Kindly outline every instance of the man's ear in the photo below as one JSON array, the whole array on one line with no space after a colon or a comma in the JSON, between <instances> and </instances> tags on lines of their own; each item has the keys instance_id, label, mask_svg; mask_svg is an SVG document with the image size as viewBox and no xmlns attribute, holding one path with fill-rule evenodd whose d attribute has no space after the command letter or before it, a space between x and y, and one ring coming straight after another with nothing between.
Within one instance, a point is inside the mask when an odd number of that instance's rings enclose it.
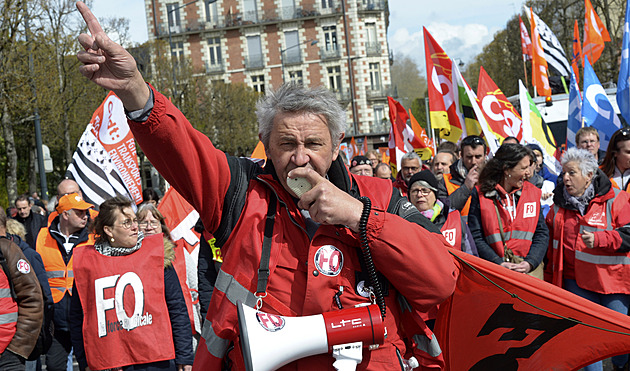
<instances>
[{"instance_id":1,"label":"man's ear","mask_svg":"<svg viewBox=\"0 0 630 371\"><path fill-rule=\"evenodd\" d=\"M339 154L340 149L340 145L342 142L345 136L345 133L341 133L339 137L338 144L334 150L333 151L333 155L332 159L334 162L337 158Z\"/></svg>"}]
</instances>

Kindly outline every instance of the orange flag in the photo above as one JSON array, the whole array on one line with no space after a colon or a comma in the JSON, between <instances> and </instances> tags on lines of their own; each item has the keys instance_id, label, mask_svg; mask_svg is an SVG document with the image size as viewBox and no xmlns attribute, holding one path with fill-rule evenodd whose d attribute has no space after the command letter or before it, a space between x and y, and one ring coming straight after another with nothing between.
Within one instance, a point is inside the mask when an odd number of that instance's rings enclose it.
<instances>
[{"instance_id":1,"label":"orange flag","mask_svg":"<svg viewBox=\"0 0 630 371\"><path fill-rule=\"evenodd\" d=\"M532 83L535 87L539 96L551 96L551 90L548 78L548 65L544 55L544 53L538 32L536 28L534 17L530 15L530 26L532 33L532 52L533 56L532 63ZM530 7L530 13L533 14L533 12Z\"/></svg>"},{"instance_id":2,"label":"orange flag","mask_svg":"<svg viewBox=\"0 0 630 371\"><path fill-rule=\"evenodd\" d=\"M354 137L352 137L349 146L349 150L351 153L350 158L347 160L351 160L354 157L360 154Z\"/></svg>"},{"instance_id":3,"label":"orange flag","mask_svg":"<svg viewBox=\"0 0 630 371\"><path fill-rule=\"evenodd\" d=\"M601 359L630 352L630 317L608 309L534 277L512 271L493 263L457 250L449 249L459 269L459 273L454 294L440 305L435 327L435 334L443 352L447 370L575 370Z\"/></svg>"},{"instance_id":4,"label":"orange flag","mask_svg":"<svg viewBox=\"0 0 630 371\"><path fill-rule=\"evenodd\" d=\"M604 42L611 41L610 36L606 28L595 11L590 1L591 0L585 0L585 15L584 32L583 55L588 56L590 64L594 65L601 55L604 48Z\"/></svg>"},{"instance_id":5,"label":"orange flag","mask_svg":"<svg viewBox=\"0 0 630 371\"><path fill-rule=\"evenodd\" d=\"M419 140L420 146L416 148L426 149L422 153L421 159L429 159L433 156L434 152L433 145L433 140L428 137L427 133L423 127L419 124L413 115L410 108L409 110L409 114L411 125L412 130L415 136Z\"/></svg>"},{"instance_id":6,"label":"orange flag","mask_svg":"<svg viewBox=\"0 0 630 371\"><path fill-rule=\"evenodd\" d=\"M265 160L267 159L265 151L264 146L260 140L257 145L253 151L250 157L252 158Z\"/></svg>"},{"instance_id":7,"label":"orange flag","mask_svg":"<svg viewBox=\"0 0 630 371\"><path fill-rule=\"evenodd\" d=\"M576 80L579 84L579 75L578 60L583 64L583 60L582 49L580 40L579 35L579 31L578 22L576 19L574 24L573 47L573 57L571 62L572 68L576 77Z\"/></svg>"}]
</instances>

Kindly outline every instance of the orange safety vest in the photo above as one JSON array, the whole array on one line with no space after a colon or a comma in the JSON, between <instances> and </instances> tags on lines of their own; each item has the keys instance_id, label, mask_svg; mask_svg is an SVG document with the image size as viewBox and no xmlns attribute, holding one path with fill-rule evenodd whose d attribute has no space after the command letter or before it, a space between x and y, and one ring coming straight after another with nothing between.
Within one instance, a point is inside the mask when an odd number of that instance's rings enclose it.
<instances>
[{"instance_id":1,"label":"orange safety vest","mask_svg":"<svg viewBox=\"0 0 630 371\"><path fill-rule=\"evenodd\" d=\"M2 269L0 269L0 353L2 353L7 347L13 338L16 332L16 328L18 317L18 307L16 302L12 296L10 287L9 280Z\"/></svg>"},{"instance_id":2,"label":"orange safety vest","mask_svg":"<svg viewBox=\"0 0 630 371\"><path fill-rule=\"evenodd\" d=\"M611 183L613 188L617 189L621 189L618 184L614 181L612 177L609 179ZM630 192L630 182L628 182L628 183L625 190L626 192Z\"/></svg>"},{"instance_id":3,"label":"orange safety vest","mask_svg":"<svg viewBox=\"0 0 630 371\"><path fill-rule=\"evenodd\" d=\"M447 242L454 248L461 250L462 236L462 232L461 215L459 211L455 210L451 210L447 215L447 219L440 229Z\"/></svg>"},{"instance_id":4,"label":"orange safety vest","mask_svg":"<svg viewBox=\"0 0 630 371\"><path fill-rule=\"evenodd\" d=\"M66 266L57 242L51 235L48 228L42 228L39 233L36 244L36 250L41 256L43 261L53 298L54 304L62 300L67 291L72 296L72 288L74 280L73 263L73 255ZM88 240L77 245L76 247L88 245L94 245L94 238L93 234L88 234Z\"/></svg>"},{"instance_id":5,"label":"orange safety vest","mask_svg":"<svg viewBox=\"0 0 630 371\"><path fill-rule=\"evenodd\" d=\"M171 324L164 295L164 255L163 236L158 234L145 238L140 249L130 255L122 256L105 256L99 253L91 246L83 246L75 248L74 254L77 274L76 286L82 302L84 317L82 330L85 351L89 369L100 370L167 360L175 358ZM117 307L122 304L123 308Z\"/></svg>"},{"instance_id":6,"label":"orange safety vest","mask_svg":"<svg viewBox=\"0 0 630 371\"><path fill-rule=\"evenodd\" d=\"M459 189L461 185L458 185L452 182L452 174L448 173L450 174L443 174L442 173L447 191L447 193L450 195L458 189ZM470 195L460 213L463 216L467 216L469 213L470 206L471 200L471 199Z\"/></svg>"},{"instance_id":7,"label":"orange safety vest","mask_svg":"<svg viewBox=\"0 0 630 371\"><path fill-rule=\"evenodd\" d=\"M617 293L630 294L630 283L627 279L630 275L630 252L615 253L597 248L587 248L580 235L585 231L591 232L606 231L611 231L621 226L614 225L613 222L630 200L630 194L613 187L603 199L591 201L586 214L582 216L573 210L567 210L554 205L553 214L553 228L552 251L550 269L552 273L551 283L563 287L563 264L564 248L563 239L565 218L578 218L579 230L574 246L575 254L575 276L578 286L584 289L604 294Z\"/></svg>"},{"instance_id":8,"label":"orange safety vest","mask_svg":"<svg viewBox=\"0 0 630 371\"><path fill-rule=\"evenodd\" d=\"M515 219L512 220L507 210L499 203L492 199L485 197L477 185L477 191L479 194L480 209L484 235L487 242L500 257L504 256L505 248L510 248L516 256L526 257L529 251L539 218L541 206L540 204L541 196L541 190L529 182L524 182L520 197L516 208ZM503 228L503 234L505 241L505 246L502 237L497 214L497 208L498 210Z\"/></svg>"}]
</instances>

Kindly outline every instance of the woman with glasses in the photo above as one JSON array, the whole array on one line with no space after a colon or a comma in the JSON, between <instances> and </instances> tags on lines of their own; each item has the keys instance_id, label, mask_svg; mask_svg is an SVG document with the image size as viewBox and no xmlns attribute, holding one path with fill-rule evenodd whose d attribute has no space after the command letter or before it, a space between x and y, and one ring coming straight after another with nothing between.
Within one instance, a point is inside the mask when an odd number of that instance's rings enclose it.
<instances>
[{"instance_id":1,"label":"woman with glasses","mask_svg":"<svg viewBox=\"0 0 630 371\"><path fill-rule=\"evenodd\" d=\"M468 218L469 227L480 257L500 265L513 271L532 275L542 279L543 273L541 263L546 253L549 236L541 211L541 190L526 180L530 177L532 158L532 152L521 144L503 144L481 171L478 186L472 191L470 212Z\"/></svg>"},{"instance_id":2,"label":"woman with glasses","mask_svg":"<svg viewBox=\"0 0 630 371\"><path fill-rule=\"evenodd\" d=\"M600 167L605 174L610 180L614 188L630 191L630 129L626 128L622 128L614 133L610 141L603 161Z\"/></svg>"},{"instance_id":3,"label":"woman with glasses","mask_svg":"<svg viewBox=\"0 0 630 371\"><path fill-rule=\"evenodd\" d=\"M123 197L116 197L102 203L94 224L95 245L74 249L74 267L75 277L70 316L71 338L80 369L101 370L191 370L194 356L192 348L192 334L184 299L177 275L171 264L174 256L172 249L165 252L164 237L160 234L145 237L138 227L138 222L130 201Z\"/></svg>"},{"instance_id":4,"label":"woman with glasses","mask_svg":"<svg viewBox=\"0 0 630 371\"><path fill-rule=\"evenodd\" d=\"M580 296L621 313L627 314L630 303L630 265L626 264L630 256L630 213L629 196L626 192L613 188L607 176L598 168L597 161L591 153L584 149L571 148L564 153L562 160L563 173L554 192L554 206L546 217L551 239L547 255L549 263L545 271L546 280ZM612 365L622 370L628 359L627 355L612 357ZM585 370L602 370L601 361L593 365L585 367Z\"/></svg>"},{"instance_id":5,"label":"woman with glasses","mask_svg":"<svg viewBox=\"0 0 630 371\"><path fill-rule=\"evenodd\" d=\"M463 220L459 211L450 208L448 199L438 199L438 182L433 173L429 170L424 170L413 175L408 184L409 193L408 196L411 203L426 217L434 224L439 227L447 242L453 247L477 256L477 251L472 240L468 227Z\"/></svg>"}]
</instances>

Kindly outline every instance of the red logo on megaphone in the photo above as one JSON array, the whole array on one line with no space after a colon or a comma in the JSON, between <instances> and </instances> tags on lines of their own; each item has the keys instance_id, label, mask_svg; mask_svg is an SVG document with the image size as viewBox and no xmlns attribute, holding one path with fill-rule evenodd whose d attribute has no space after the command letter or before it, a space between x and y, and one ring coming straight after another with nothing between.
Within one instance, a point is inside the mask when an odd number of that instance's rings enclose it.
<instances>
[{"instance_id":1,"label":"red logo on megaphone","mask_svg":"<svg viewBox=\"0 0 630 371\"><path fill-rule=\"evenodd\" d=\"M260 325L266 330L270 332L275 332L280 330L285 326L285 321L283 317L272 314L258 311L256 314L256 317Z\"/></svg>"}]
</instances>

